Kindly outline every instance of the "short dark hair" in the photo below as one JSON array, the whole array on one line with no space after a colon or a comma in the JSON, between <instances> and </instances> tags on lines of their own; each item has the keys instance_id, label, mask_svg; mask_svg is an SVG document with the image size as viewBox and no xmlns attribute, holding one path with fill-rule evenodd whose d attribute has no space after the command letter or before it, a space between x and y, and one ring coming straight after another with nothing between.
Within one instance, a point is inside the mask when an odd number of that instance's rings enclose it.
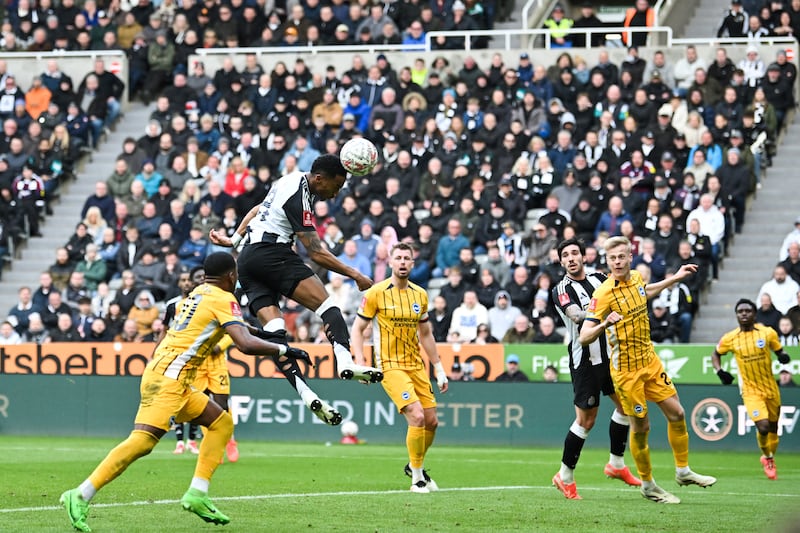
<instances>
[{"instance_id":1,"label":"short dark hair","mask_svg":"<svg viewBox=\"0 0 800 533\"><path fill-rule=\"evenodd\" d=\"M333 178L340 175L345 176L347 175L347 171L343 166L338 156L331 154L325 154L320 156L314 161L310 170L311 174L319 173L324 175L329 178Z\"/></svg>"},{"instance_id":2,"label":"short dark hair","mask_svg":"<svg viewBox=\"0 0 800 533\"><path fill-rule=\"evenodd\" d=\"M198 265L189 270L189 272L190 278L194 278L195 274L199 271L203 270L204 272L204 266Z\"/></svg>"},{"instance_id":3,"label":"short dark hair","mask_svg":"<svg viewBox=\"0 0 800 533\"><path fill-rule=\"evenodd\" d=\"M226 252L214 252L205 259L203 266L207 277L219 277L235 269L236 267L236 263L232 255Z\"/></svg>"},{"instance_id":4,"label":"short dark hair","mask_svg":"<svg viewBox=\"0 0 800 533\"><path fill-rule=\"evenodd\" d=\"M573 245L578 246L581 253L581 255L585 255L586 251L585 243L581 240L573 237L574 238L567 239L560 242L557 248L559 257L560 257L564 249L569 246Z\"/></svg>"},{"instance_id":5,"label":"short dark hair","mask_svg":"<svg viewBox=\"0 0 800 533\"><path fill-rule=\"evenodd\" d=\"M413 255L415 248L412 244L406 242L398 242L392 246L391 253L392 254L397 250L401 250L410 252Z\"/></svg>"},{"instance_id":6,"label":"short dark hair","mask_svg":"<svg viewBox=\"0 0 800 533\"><path fill-rule=\"evenodd\" d=\"M739 306L743 304L749 305L754 312L757 311L757 307L755 303L751 300L746 298L740 298L736 303L734 307L734 312L736 312Z\"/></svg>"}]
</instances>

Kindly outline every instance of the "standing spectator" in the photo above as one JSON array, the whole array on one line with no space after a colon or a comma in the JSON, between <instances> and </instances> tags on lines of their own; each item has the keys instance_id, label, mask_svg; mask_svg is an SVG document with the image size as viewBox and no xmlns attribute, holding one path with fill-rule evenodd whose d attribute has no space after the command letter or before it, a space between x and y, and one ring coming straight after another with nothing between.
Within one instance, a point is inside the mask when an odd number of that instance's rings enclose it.
<instances>
[{"instance_id":1,"label":"standing spectator","mask_svg":"<svg viewBox=\"0 0 800 533\"><path fill-rule=\"evenodd\" d=\"M717 38L723 37L738 38L746 37L749 21L749 16L742 6L742 0L731 0L731 6L729 11L725 15L717 32Z\"/></svg>"},{"instance_id":2,"label":"standing spectator","mask_svg":"<svg viewBox=\"0 0 800 533\"><path fill-rule=\"evenodd\" d=\"M574 21L565 15L564 7L560 4L556 4L551 13L550 17L546 19L543 25L543 29L548 29L550 34L550 48L571 48L573 45L569 32L570 28L574 25Z\"/></svg>"},{"instance_id":3,"label":"standing spectator","mask_svg":"<svg viewBox=\"0 0 800 533\"><path fill-rule=\"evenodd\" d=\"M654 10L650 6L648 0L636 0L635 7L628 8L625 13L625 17L622 25L627 28L652 27L656 25L655 14ZM643 31L635 32L623 32L622 39L626 45L639 47L647 45L648 32Z\"/></svg>"},{"instance_id":4,"label":"standing spectator","mask_svg":"<svg viewBox=\"0 0 800 533\"><path fill-rule=\"evenodd\" d=\"M594 2L586 1L581 4L581 17L575 20L573 27L575 28L600 30L605 25L597 16L594 11ZM605 38L602 31L596 31L590 35L590 47L594 48L602 46L605 42ZM587 40L585 35L578 33L571 35L571 40L574 47L578 48L582 48L586 47Z\"/></svg>"},{"instance_id":5,"label":"standing spectator","mask_svg":"<svg viewBox=\"0 0 800 533\"><path fill-rule=\"evenodd\" d=\"M775 111L778 130L782 127L784 118L786 114L795 104L795 100L793 94L793 84L788 80L781 76L781 67L777 64L772 62L767 69L767 74L766 78L762 80L762 87L764 91L767 102L771 104Z\"/></svg>"},{"instance_id":6,"label":"standing spectator","mask_svg":"<svg viewBox=\"0 0 800 533\"><path fill-rule=\"evenodd\" d=\"M494 298L494 306L490 308L488 312L489 322L491 329L491 335L501 340L505 335L513 326L517 318L522 315L518 307L512 306L509 294L503 290L498 290Z\"/></svg>"}]
</instances>

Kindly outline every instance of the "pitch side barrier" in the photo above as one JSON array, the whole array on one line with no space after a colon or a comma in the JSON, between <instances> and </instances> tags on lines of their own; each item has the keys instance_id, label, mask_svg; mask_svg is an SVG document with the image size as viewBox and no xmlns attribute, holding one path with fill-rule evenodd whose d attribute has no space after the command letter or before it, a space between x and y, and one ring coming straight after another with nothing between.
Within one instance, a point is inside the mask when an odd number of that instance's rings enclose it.
<instances>
[{"instance_id":1,"label":"pitch side barrier","mask_svg":"<svg viewBox=\"0 0 800 533\"><path fill-rule=\"evenodd\" d=\"M103 436L120 438L129 432L139 402L139 379L135 377L107 377L48 375L5 375L0 380L0 435ZM569 424L574 418L571 384L563 383L510 384L477 382L455 382L446 394L437 396L440 421L437 443L455 445L476 445L560 447ZM230 403L236 423L236 434L239 441L261 440L339 442L340 428L324 425L307 409L291 387L282 380L242 378L233 381ZM756 450L755 429L746 414L735 386L681 385L678 389L686 411L692 450ZM323 380L314 383L315 390L346 417L360 425L359 437L370 443L399 443L404 437L408 426L379 386L368 387L332 380ZM779 422L780 448L784 452L800 452L800 438L797 423L800 412L800 388L782 389L783 405ZM652 403L649 408L654 411L651 446L664 449L667 445L666 424ZM611 413L612 402L602 401L600 419L607 420ZM587 446L608 448L603 439L589 439Z\"/></svg>"},{"instance_id":2,"label":"pitch side barrier","mask_svg":"<svg viewBox=\"0 0 800 533\"><path fill-rule=\"evenodd\" d=\"M153 343L47 343L42 345L32 344L8 345L0 346L0 375L133 376L140 376L153 351ZM514 353L520 358L520 368L532 381L541 381L545 367L552 365L559 371L560 381L569 382L569 364L566 347L559 344L521 344L505 345L449 344L442 343L436 346L446 370L455 362L469 363L473 370L473 377L479 381L492 381L505 370L505 357ZM670 376L679 384L719 384L709 358L715 346L698 344L680 345L656 345L656 350ZM232 378L283 378L270 358L244 355L234 348L228 352L229 370ZM313 368L299 362L305 375L312 379L337 379L332 349L329 344L301 344L297 344L309 353L314 363ZM780 365L777 361L773 361L773 371L776 377L782 368L787 368L796 375L800 375L800 347L786 347L793 359L789 365ZM730 356L723 359L723 367L734 374L738 373L735 360Z\"/></svg>"}]
</instances>

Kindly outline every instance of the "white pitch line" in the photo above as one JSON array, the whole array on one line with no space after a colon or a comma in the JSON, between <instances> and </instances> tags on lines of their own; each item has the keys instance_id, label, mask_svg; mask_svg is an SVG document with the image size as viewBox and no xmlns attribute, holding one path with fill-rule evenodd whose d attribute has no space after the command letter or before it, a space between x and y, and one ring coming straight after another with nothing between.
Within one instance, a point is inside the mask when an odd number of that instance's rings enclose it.
<instances>
[{"instance_id":1,"label":"white pitch line","mask_svg":"<svg viewBox=\"0 0 800 533\"><path fill-rule=\"evenodd\" d=\"M350 491L274 494L213 497L213 501L240 501L322 497L361 496L369 496L403 494L409 494L408 490L388 490L384 491ZM440 488L438 492L473 492L523 490L538 490L553 491L553 485L540 486L522 485L518 486L458 487L454 488ZM180 500L160 500L108 503L92 504L92 508L108 508L153 505L169 505L178 504ZM0 514L9 513L50 511L63 510L62 506L41 506L6 509L0 509ZM580 491L611 492L635 492L634 488L615 488L587 487L583 486ZM754 493L719 492L712 489L708 493L694 492L702 494L742 497L753 497ZM800 494L766 493L762 496L769 497L800 498Z\"/></svg>"}]
</instances>

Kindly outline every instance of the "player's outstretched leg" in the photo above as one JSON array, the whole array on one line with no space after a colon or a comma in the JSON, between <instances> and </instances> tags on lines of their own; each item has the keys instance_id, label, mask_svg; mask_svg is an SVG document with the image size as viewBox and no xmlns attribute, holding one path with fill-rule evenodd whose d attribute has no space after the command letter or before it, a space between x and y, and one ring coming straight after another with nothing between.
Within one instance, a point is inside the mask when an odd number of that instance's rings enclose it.
<instances>
[{"instance_id":1,"label":"player's outstretched leg","mask_svg":"<svg viewBox=\"0 0 800 533\"><path fill-rule=\"evenodd\" d=\"M230 518L219 511L211 501L206 493L190 487L181 499L181 504L184 509L195 514L205 521L211 523L219 525L224 525L230 523Z\"/></svg>"},{"instance_id":2,"label":"player's outstretched leg","mask_svg":"<svg viewBox=\"0 0 800 533\"><path fill-rule=\"evenodd\" d=\"M306 387L300 394L302 399L308 408L320 419L328 425L340 425L343 419L342 415L327 402L319 397L312 389Z\"/></svg>"},{"instance_id":3,"label":"player's outstretched leg","mask_svg":"<svg viewBox=\"0 0 800 533\"><path fill-rule=\"evenodd\" d=\"M89 503L83 499L80 488L75 488L64 492L60 497L60 503L65 507L71 523L74 528L78 531L87 532L91 532L91 528L87 524L86 520L88 516Z\"/></svg>"},{"instance_id":4,"label":"player's outstretched leg","mask_svg":"<svg viewBox=\"0 0 800 533\"><path fill-rule=\"evenodd\" d=\"M340 310L333 302L331 298L327 298L315 312L323 320L325 334L332 345L339 375L341 379L350 380L356 379L374 383L382 381L383 373L377 368L354 364L350 350L350 339L348 329Z\"/></svg>"},{"instance_id":5,"label":"player's outstretched leg","mask_svg":"<svg viewBox=\"0 0 800 533\"><path fill-rule=\"evenodd\" d=\"M643 483L640 489L642 496L647 499L656 503L671 504L679 504L680 500L679 498L658 486L652 479L650 482Z\"/></svg>"}]
</instances>

